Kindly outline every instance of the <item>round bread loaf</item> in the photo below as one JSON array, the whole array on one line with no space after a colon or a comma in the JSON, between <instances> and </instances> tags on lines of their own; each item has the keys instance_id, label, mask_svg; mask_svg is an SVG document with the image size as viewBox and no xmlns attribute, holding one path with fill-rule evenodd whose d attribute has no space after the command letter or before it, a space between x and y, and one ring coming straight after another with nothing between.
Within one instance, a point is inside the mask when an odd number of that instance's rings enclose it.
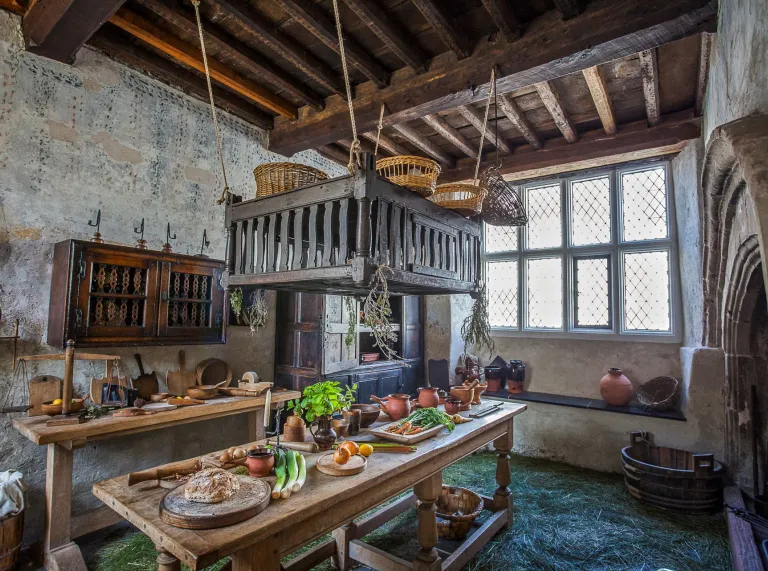
<instances>
[{"instance_id":1,"label":"round bread loaf","mask_svg":"<svg viewBox=\"0 0 768 571\"><path fill-rule=\"evenodd\" d=\"M240 489L240 483L235 475L220 468L207 468L191 476L185 486L184 495L186 499L194 502L211 504L221 502L230 498Z\"/></svg>"}]
</instances>

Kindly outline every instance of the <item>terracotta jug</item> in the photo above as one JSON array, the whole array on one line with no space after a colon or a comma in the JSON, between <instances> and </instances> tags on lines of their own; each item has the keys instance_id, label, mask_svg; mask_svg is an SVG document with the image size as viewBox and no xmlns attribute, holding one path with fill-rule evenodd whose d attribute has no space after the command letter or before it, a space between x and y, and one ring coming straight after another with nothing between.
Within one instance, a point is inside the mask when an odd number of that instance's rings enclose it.
<instances>
[{"instance_id":1,"label":"terracotta jug","mask_svg":"<svg viewBox=\"0 0 768 571\"><path fill-rule=\"evenodd\" d=\"M607 374L600 380L600 389L603 400L608 404L614 406L625 406L635 397L635 391L632 382L625 376L620 368L610 368Z\"/></svg>"},{"instance_id":2,"label":"terracotta jug","mask_svg":"<svg viewBox=\"0 0 768 571\"><path fill-rule=\"evenodd\" d=\"M371 396L371 400L379 403L383 412L384 412L394 421L407 417L411 412L411 408L410 395L406 394L390 394L387 398L381 399L375 396Z\"/></svg>"},{"instance_id":3,"label":"terracotta jug","mask_svg":"<svg viewBox=\"0 0 768 571\"><path fill-rule=\"evenodd\" d=\"M433 408L438 406L439 402L438 388L434 387L420 387L418 390L418 404L423 408Z\"/></svg>"}]
</instances>

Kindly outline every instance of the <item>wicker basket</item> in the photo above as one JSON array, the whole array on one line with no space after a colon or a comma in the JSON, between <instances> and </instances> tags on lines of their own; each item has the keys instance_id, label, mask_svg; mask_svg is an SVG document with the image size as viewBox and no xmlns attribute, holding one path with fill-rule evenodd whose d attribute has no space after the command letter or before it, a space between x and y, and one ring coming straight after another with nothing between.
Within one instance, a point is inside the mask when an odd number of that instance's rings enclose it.
<instances>
[{"instance_id":1,"label":"wicker basket","mask_svg":"<svg viewBox=\"0 0 768 571\"><path fill-rule=\"evenodd\" d=\"M328 179L328 175L322 171L306 165L284 162L264 163L253 169L257 188L256 197L265 197L294 189Z\"/></svg>"},{"instance_id":2,"label":"wicker basket","mask_svg":"<svg viewBox=\"0 0 768 571\"><path fill-rule=\"evenodd\" d=\"M528 217L518 194L508 182L504 180L497 167L491 166L484 171L481 177L480 184L487 192L482 207L482 218L485 223L494 226L522 226L528 223Z\"/></svg>"},{"instance_id":3,"label":"wicker basket","mask_svg":"<svg viewBox=\"0 0 768 571\"><path fill-rule=\"evenodd\" d=\"M437 179L441 171L440 166L435 161L421 157L408 155L403 155L379 159L376 163L377 173L395 184L405 187L425 197L429 197L434 193Z\"/></svg>"},{"instance_id":4,"label":"wicker basket","mask_svg":"<svg viewBox=\"0 0 768 571\"><path fill-rule=\"evenodd\" d=\"M661 411L671 410L677 407L679 382L677 378L666 376L661 376L652 379L636 388L636 397L640 403L654 410Z\"/></svg>"},{"instance_id":5,"label":"wicker basket","mask_svg":"<svg viewBox=\"0 0 768 571\"><path fill-rule=\"evenodd\" d=\"M0 520L0 571L12 571L16 567L22 543L24 523L24 511L23 509L18 513Z\"/></svg>"},{"instance_id":6,"label":"wicker basket","mask_svg":"<svg viewBox=\"0 0 768 571\"><path fill-rule=\"evenodd\" d=\"M440 537L456 540L464 538L475 520L483 510L483 500L479 495L465 488L457 487L443 486L441 493L436 502L437 520L438 533Z\"/></svg>"},{"instance_id":7,"label":"wicker basket","mask_svg":"<svg viewBox=\"0 0 768 571\"><path fill-rule=\"evenodd\" d=\"M434 203L445 208L453 210L467 217L476 215L482 213L483 202L486 192L482 186L462 183L451 183L438 186L430 199Z\"/></svg>"}]
</instances>

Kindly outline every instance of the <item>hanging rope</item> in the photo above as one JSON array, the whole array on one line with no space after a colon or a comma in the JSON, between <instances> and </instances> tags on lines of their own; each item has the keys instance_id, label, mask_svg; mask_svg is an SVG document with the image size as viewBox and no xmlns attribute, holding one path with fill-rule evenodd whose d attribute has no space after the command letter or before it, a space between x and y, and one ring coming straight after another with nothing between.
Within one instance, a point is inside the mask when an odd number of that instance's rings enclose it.
<instances>
[{"instance_id":1,"label":"hanging rope","mask_svg":"<svg viewBox=\"0 0 768 571\"><path fill-rule=\"evenodd\" d=\"M383 103L382 103L380 111L380 115L379 120L377 126L377 134L374 152L374 156L377 156L378 151L381 132L383 128L383 119L385 107Z\"/></svg>"},{"instance_id":2,"label":"hanging rope","mask_svg":"<svg viewBox=\"0 0 768 571\"><path fill-rule=\"evenodd\" d=\"M482 152L489 114L489 110L492 97L495 97L495 67L492 67L489 85L489 93L484 115L483 126L481 130L481 134L475 172L473 182L478 181L479 172L482 156Z\"/></svg>"},{"instance_id":3,"label":"hanging rope","mask_svg":"<svg viewBox=\"0 0 768 571\"><path fill-rule=\"evenodd\" d=\"M339 41L339 49L342 65L352 130L353 138L350 148L349 161L347 167L350 174L354 175L356 165L361 167L360 152L361 148L359 139L358 139L352 99L352 94L348 69L345 53L341 24L338 6L338 0L333 0L333 4L337 33Z\"/></svg>"},{"instance_id":4,"label":"hanging rope","mask_svg":"<svg viewBox=\"0 0 768 571\"><path fill-rule=\"evenodd\" d=\"M229 204L231 197L223 155L222 144L221 137L217 120L217 116L213 94L210 74L208 65L207 56L204 40L204 34L199 10L200 0L192 0L195 12L204 66L211 111L213 126L216 139L218 155L224 181L224 187L221 195L217 201L219 205L225 203Z\"/></svg>"}]
</instances>

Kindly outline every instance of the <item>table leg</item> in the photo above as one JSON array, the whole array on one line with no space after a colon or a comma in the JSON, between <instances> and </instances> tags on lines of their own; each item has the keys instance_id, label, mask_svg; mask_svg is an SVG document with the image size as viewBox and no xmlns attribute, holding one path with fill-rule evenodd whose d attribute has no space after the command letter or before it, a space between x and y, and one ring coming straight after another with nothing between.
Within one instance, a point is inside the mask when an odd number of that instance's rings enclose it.
<instances>
[{"instance_id":1,"label":"table leg","mask_svg":"<svg viewBox=\"0 0 768 571\"><path fill-rule=\"evenodd\" d=\"M507 510L508 514L508 520L504 527L505 529L511 525L513 520L513 496L509 486L511 482L510 452L513 446L513 419L509 419L507 426L507 432L494 440L494 447L497 453L496 481L498 485L493 497L493 511Z\"/></svg>"},{"instance_id":2,"label":"table leg","mask_svg":"<svg viewBox=\"0 0 768 571\"><path fill-rule=\"evenodd\" d=\"M156 546L156 550L158 553L157 559L158 571L181 571L181 564L179 560L160 546Z\"/></svg>"},{"instance_id":3,"label":"table leg","mask_svg":"<svg viewBox=\"0 0 768 571\"><path fill-rule=\"evenodd\" d=\"M442 472L438 472L414 485L414 492L418 499L418 524L417 537L420 548L413 562L413 571L434 571L442 568L442 562L435 547L438 542L438 535L435 503L440 495L442 488Z\"/></svg>"},{"instance_id":4,"label":"table leg","mask_svg":"<svg viewBox=\"0 0 768 571\"><path fill-rule=\"evenodd\" d=\"M351 540L356 539L356 524L353 522L333 531L332 535L336 543L336 554L334 558L335 566L341 571L348 571L351 567L353 563L349 555L349 545Z\"/></svg>"},{"instance_id":5,"label":"table leg","mask_svg":"<svg viewBox=\"0 0 768 571\"><path fill-rule=\"evenodd\" d=\"M46 471L46 512L44 542L44 560L45 568L49 571L65 570L70 571L88 571L79 548L71 539L71 509L73 462L73 450L61 444L48 444Z\"/></svg>"},{"instance_id":6,"label":"table leg","mask_svg":"<svg viewBox=\"0 0 768 571\"><path fill-rule=\"evenodd\" d=\"M247 414L248 422L248 442L254 442L265 438L264 419L264 409L258 409Z\"/></svg>"},{"instance_id":7,"label":"table leg","mask_svg":"<svg viewBox=\"0 0 768 571\"><path fill-rule=\"evenodd\" d=\"M258 543L233 554L231 557L232 561L232 571L274 571L280 571L281 567L280 562L280 544L278 536L273 536L263 540Z\"/></svg>"}]
</instances>

